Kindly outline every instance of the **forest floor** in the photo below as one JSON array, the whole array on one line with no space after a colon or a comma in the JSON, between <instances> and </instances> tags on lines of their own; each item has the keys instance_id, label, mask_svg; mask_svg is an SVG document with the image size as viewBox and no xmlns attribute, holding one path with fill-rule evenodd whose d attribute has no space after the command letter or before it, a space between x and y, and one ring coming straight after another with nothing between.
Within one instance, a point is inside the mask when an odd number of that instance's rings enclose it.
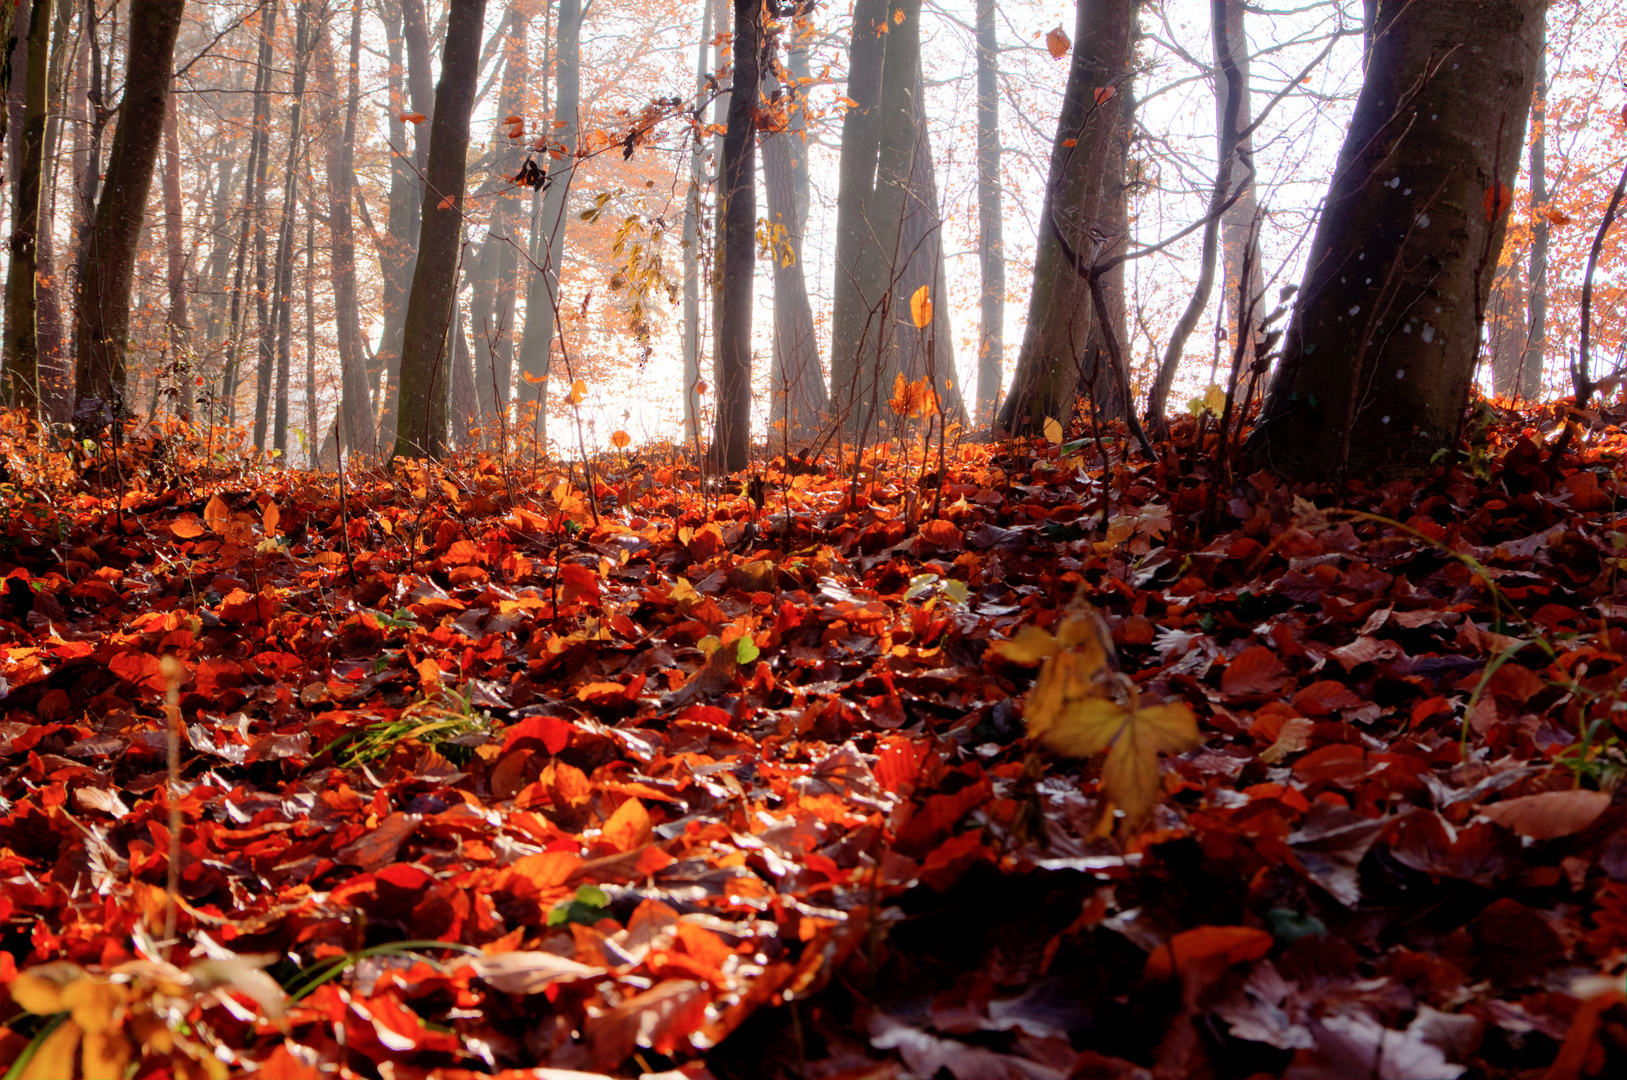
<instances>
[{"instance_id":1,"label":"forest floor","mask_svg":"<svg viewBox=\"0 0 1627 1080\"><path fill-rule=\"evenodd\" d=\"M1424 478L1336 492L1246 474L1222 483L1227 455L1184 420L1156 463L1112 453L1105 504L1097 445L888 445L857 477L832 465L707 487L688 466L614 454L600 461L591 499L581 478L482 457L350 477L216 470L176 434L137 436L119 467L35 453L11 426L0 548L0 1059L15 1076L512 1077L929 1078L1622 1076L1627 1068L1627 503L1618 415L1566 434L1561 410L1521 414L1482 406L1461 459Z\"/></svg>"}]
</instances>

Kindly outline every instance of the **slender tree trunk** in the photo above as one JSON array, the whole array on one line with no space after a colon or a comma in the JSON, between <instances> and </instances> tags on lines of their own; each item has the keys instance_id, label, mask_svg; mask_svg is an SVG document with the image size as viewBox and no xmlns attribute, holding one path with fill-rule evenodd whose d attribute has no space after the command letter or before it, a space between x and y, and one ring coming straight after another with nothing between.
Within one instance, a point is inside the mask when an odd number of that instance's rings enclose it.
<instances>
[{"instance_id":1,"label":"slender tree trunk","mask_svg":"<svg viewBox=\"0 0 1627 1080\"><path fill-rule=\"evenodd\" d=\"M1224 0L1211 0L1211 24L1219 113L1217 125L1217 176L1206 211L1207 221L1203 233L1199 278L1193 294L1171 334L1146 408L1150 424L1163 428L1168 398L1186 344L1208 304L1214 283L1221 227L1221 209L1234 193L1233 178L1245 176L1249 165L1237 134L1245 122L1240 112L1247 97L1247 85L1235 59L1239 52L1246 54L1246 44L1231 41L1232 31L1241 29L1242 8ZM1245 333L1245 342L1252 338L1252 327L1238 327L1234 318L1229 334ZM1245 237L1239 244L1238 257L1241 264L1249 224L1240 225ZM1232 335L1228 355L1238 340ZM1222 311L1227 306L1222 296Z\"/></svg>"},{"instance_id":2,"label":"slender tree trunk","mask_svg":"<svg viewBox=\"0 0 1627 1080\"><path fill-rule=\"evenodd\" d=\"M37 291L37 336L43 413L58 422L65 420L71 408L71 366L65 352L61 281L58 272L54 230L57 179L60 168L59 151L63 118L66 112L69 81L74 68L73 49L79 44L70 31L75 10L72 0L57 0L54 9L48 90L48 117L45 137L43 186L36 260L39 275Z\"/></svg>"},{"instance_id":3,"label":"slender tree trunk","mask_svg":"<svg viewBox=\"0 0 1627 1080\"><path fill-rule=\"evenodd\" d=\"M459 449L469 446L473 419L479 416L473 371L473 357L467 339L463 307L454 299L454 318L450 333L452 378L451 395L451 415L452 437Z\"/></svg>"},{"instance_id":4,"label":"slender tree trunk","mask_svg":"<svg viewBox=\"0 0 1627 1080\"><path fill-rule=\"evenodd\" d=\"M733 474L747 467L750 446L751 342L756 212L755 156L755 121L761 77L762 0L736 0L734 7L733 67L727 128L719 171L718 262L717 340L714 365L717 405L711 457L720 468Z\"/></svg>"},{"instance_id":5,"label":"slender tree trunk","mask_svg":"<svg viewBox=\"0 0 1627 1080\"><path fill-rule=\"evenodd\" d=\"M40 223L41 185L46 121L51 0L33 0L26 50L27 64L21 143L13 218L14 223L6 297L5 356L11 379L11 402L36 420L41 416L41 397L36 295L36 249Z\"/></svg>"},{"instance_id":6,"label":"slender tree trunk","mask_svg":"<svg viewBox=\"0 0 1627 1080\"><path fill-rule=\"evenodd\" d=\"M1533 103L1532 136L1530 151L1531 203L1533 226L1533 240L1529 263L1528 285L1529 291L1528 333L1518 377L1512 389L1520 396L1532 401L1542 394L1546 334L1549 248L1551 223L1540 213L1547 208L1548 197L1546 177L1546 100L1547 96L1545 11L1543 37L1538 47L1537 78Z\"/></svg>"},{"instance_id":7,"label":"slender tree trunk","mask_svg":"<svg viewBox=\"0 0 1627 1080\"><path fill-rule=\"evenodd\" d=\"M1001 156L998 85L999 51L996 27L996 0L976 0L978 122L978 180L980 283L980 328L977 370L976 407L978 423L992 425L1003 379L1005 274L1002 215Z\"/></svg>"},{"instance_id":8,"label":"slender tree trunk","mask_svg":"<svg viewBox=\"0 0 1627 1080\"><path fill-rule=\"evenodd\" d=\"M184 11L184 0L144 0L130 10L128 59L121 117L113 141L104 192L98 202L95 222L87 245L90 258L76 298L76 322L81 329L76 360L78 415L94 399L102 405L87 411L113 419L123 414L131 288L136 252L143 224L145 206L161 140L175 42Z\"/></svg>"},{"instance_id":9,"label":"slender tree trunk","mask_svg":"<svg viewBox=\"0 0 1627 1080\"><path fill-rule=\"evenodd\" d=\"M512 373L512 336L519 237L512 230L523 205L519 190L509 181L525 158L525 142L506 138L506 128L499 124L493 136L490 182L494 187L487 224L487 235L471 273L470 326L474 339L474 383L478 413L492 427L489 436L495 439L497 414L508 406ZM527 54L527 21L519 4L511 1L505 21L502 85L498 103L498 117L523 116L525 87L529 77Z\"/></svg>"},{"instance_id":10,"label":"slender tree trunk","mask_svg":"<svg viewBox=\"0 0 1627 1080\"><path fill-rule=\"evenodd\" d=\"M515 388L521 420L532 410L532 429L539 450L546 446L547 379L549 372L566 223L565 202L574 174L579 127L581 0L559 0L555 41L558 73L554 119L553 137L563 145L563 154L549 164L547 188L542 201L539 220L534 227L538 268L530 275L526 303L526 315L520 351L521 383Z\"/></svg>"},{"instance_id":11,"label":"slender tree trunk","mask_svg":"<svg viewBox=\"0 0 1627 1080\"><path fill-rule=\"evenodd\" d=\"M425 189L423 185L434 113L432 62L423 0L397 0L392 13L400 17L399 30L391 26L392 143L401 155L407 154L406 135L411 131L414 147L411 158L395 157L392 173L390 227L393 252L394 289L386 280L385 325L375 365L382 365L385 378L384 409L378 441L380 446L394 446L399 405L400 371L408 296L416 270L417 242L421 225L420 209ZM408 124L401 121L402 105L410 101L411 111L424 119ZM403 99L400 88L404 84L407 96Z\"/></svg>"},{"instance_id":12,"label":"slender tree trunk","mask_svg":"<svg viewBox=\"0 0 1627 1080\"><path fill-rule=\"evenodd\" d=\"M266 322L265 286L265 189L268 171L270 132L270 83L272 67L272 43L278 11L277 0L270 0L263 17L259 45L249 160L245 169L246 185L231 295L229 356L222 382L221 397L226 409L225 418L228 424L235 422L237 393L248 314L243 302L243 290L250 250L250 230L252 226L256 305L260 326Z\"/></svg>"},{"instance_id":13,"label":"slender tree trunk","mask_svg":"<svg viewBox=\"0 0 1627 1080\"><path fill-rule=\"evenodd\" d=\"M1488 215L1486 193L1513 184L1540 53L1543 6L1514 0L1429 4L1382 0L1368 69L1308 257L1308 267L1261 420L1249 441L1250 458L1283 475L1320 479L1348 476L1369 480L1427 470L1441 449L1454 449L1478 352L1479 318L1500 252L1506 220L1494 195Z\"/></svg>"},{"instance_id":14,"label":"slender tree trunk","mask_svg":"<svg viewBox=\"0 0 1627 1080\"><path fill-rule=\"evenodd\" d=\"M1261 256L1259 238L1258 201L1253 170L1253 133L1241 134L1252 122L1250 67L1250 52L1245 23L1245 4L1223 3L1225 57L1217 56L1217 152L1225 149L1221 141L1229 136L1234 145L1233 177L1237 180L1235 203L1223 213L1221 227L1222 308L1229 314L1225 323L1230 351L1242 342L1244 370L1253 362L1259 322L1266 312L1261 306ZM1233 113L1233 81L1240 87ZM1248 281L1241 280L1245 264L1250 268Z\"/></svg>"},{"instance_id":15,"label":"slender tree trunk","mask_svg":"<svg viewBox=\"0 0 1627 1080\"><path fill-rule=\"evenodd\" d=\"M1521 367L1526 355L1529 332L1527 321L1528 306L1524 277L1520 263L1516 260L1500 268L1492 287L1485 318L1487 345L1493 378L1493 390L1498 396L1513 397L1520 381Z\"/></svg>"},{"instance_id":16,"label":"slender tree trunk","mask_svg":"<svg viewBox=\"0 0 1627 1080\"><path fill-rule=\"evenodd\" d=\"M885 0L856 0L853 9L853 35L850 47L846 98L853 102L843 115L838 183L832 325L831 399L834 416L851 429L864 422L877 380L862 376L866 358L875 354L882 331L880 309L886 283L882 272L881 243L873 222L877 155L880 137L880 107L891 7Z\"/></svg>"},{"instance_id":17,"label":"slender tree trunk","mask_svg":"<svg viewBox=\"0 0 1627 1080\"><path fill-rule=\"evenodd\" d=\"M455 306L470 119L478 75L485 0L463 0L451 8L431 136L415 272L407 309L400 384L401 411L394 456L439 456L446 450L448 421L447 340Z\"/></svg>"},{"instance_id":18,"label":"slender tree trunk","mask_svg":"<svg viewBox=\"0 0 1627 1080\"><path fill-rule=\"evenodd\" d=\"M700 399L696 388L700 380L700 267L699 252L703 189L705 185L704 166L705 143L698 133L691 141L688 185L684 204L682 284L683 314L681 343L683 366L682 388L684 433L688 441L699 444ZM708 48L712 48L714 2L703 0L703 24L696 64L696 109L706 88Z\"/></svg>"},{"instance_id":19,"label":"slender tree trunk","mask_svg":"<svg viewBox=\"0 0 1627 1080\"><path fill-rule=\"evenodd\" d=\"M328 192L330 263L335 309L335 325L341 369L341 409L344 448L358 461L377 455L371 388L367 375L360 318L352 192L355 185L354 152L360 95L360 61L362 8L360 0L352 0L348 70L342 131L331 115L324 126L327 133L325 156ZM327 82L336 85L329 59ZM323 55L331 57L333 52L325 49Z\"/></svg>"},{"instance_id":20,"label":"slender tree trunk","mask_svg":"<svg viewBox=\"0 0 1627 1080\"><path fill-rule=\"evenodd\" d=\"M1103 245L1091 233L1099 229L1107 242L1122 239L1111 235L1123 189L1112 191L1126 117L1122 97L1127 99L1136 0L1098 0L1078 4L1072 62L1050 163L1045 199L1039 219L1034 272L1026 327L1011 388L996 420L998 430L1040 434L1048 417L1065 423L1073 408L1081 376L1094 380L1094 372L1080 370L1096 326L1087 284L1067 261L1049 226L1053 219L1075 250L1087 258Z\"/></svg>"},{"instance_id":21,"label":"slender tree trunk","mask_svg":"<svg viewBox=\"0 0 1627 1080\"><path fill-rule=\"evenodd\" d=\"M305 257L305 406L306 436L309 467L315 472L321 469L320 453L324 432L320 424L316 360L317 346L315 307L315 217L308 206ZM314 190L309 190L308 199L314 200ZM314 188L314 184L308 184L308 188Z\"/></svg>"},{"instance_id":22,"label":"slender tree trunk","mask_svg":"<svg viewBox=\"0 0 1627 1080\"><path fill-rule=\"evenodd\" d=\"M273 425L270 448L281 453L280 463L287 465L288 383L291 354L291 299L294 232L297 213L298 171L304 92L311 49L307 40L309 21L308 0L302 0L297 10L294 77L287 152L285 163L282 207L270 303L271 316L261 327L254 433L254 445L265 450L268 414Z\"/></svg>"},{"instance_id":23,"label":"slender tree trunk","mask_svg":"<svg viewBox=\"0 0 1627 1080\"><path fill-rule=\"evenodd\" d=\"M803 443L817 434L828 405L828 394L821 365L813 315L805 280L802 256L803 236L796 205L793 157L807 150L790 131L766 135L762 140L763 170L769 222L785 230L770 252L773 267L775 332L771 387L774 404L770 420L788 423L791 440Z\"/></svg>"},{"instance_id":24,"label":"slender tree trunk","mask_svg":"<svg viewBox=\"0 0 1627 1080\"><path fill-rule=\"evenodd\" d=\"M181 162L178 130L179 124L179 103L172 84L164 131L164 172L163 176L169 312L167 318L170 346L174 353L172 363L180 364L190 344L191 327L188 313L185 284L186 260L182 198ZM185 394L184 387L177 386L177 394ZM187 403L178 401L184 410Z\"/></svg>"}]
</instances>

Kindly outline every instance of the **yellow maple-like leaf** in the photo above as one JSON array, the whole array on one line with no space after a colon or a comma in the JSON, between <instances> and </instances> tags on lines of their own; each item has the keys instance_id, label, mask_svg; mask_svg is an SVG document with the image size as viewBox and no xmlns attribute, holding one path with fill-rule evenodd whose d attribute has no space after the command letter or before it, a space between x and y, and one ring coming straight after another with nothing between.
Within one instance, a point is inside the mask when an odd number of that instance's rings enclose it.
<instances>
[{"instance_id":1,"label":"yellow maple-like leaf","mask_svg":"<svg viewBox=\"0 0 1627 1080\"><path fill-rule=\"evenodd\" d=\"M581 380L575 380L572 384L571 391L567 398L568 402L573 405L580 405L585 398L587 391L587 387L585 381Z\"/></svg>"},{"instance_id":2,"label":"yellow maple-like leaf","mask_svg":"<svg viewBox=\"0 0 1627 1080\"><path fill-rule=\"evenodd\" d=\"M1037 664L1057 653L1059 646L1055 636L1037 626L1029 625L1023 627L1015 637L1008 641L995 643L992 647L993 651L1010 662L1028 665Z\"/></svg>"},{"instance_id":3,"label":"yellow maple-like leaf","mask_svg":"<svg viewBox=\"0 0 1627 1080\"><path fill-rule=\"evenodd\" d=\"M1101 781L1104 797L1125 812L1131 822L1142 819L1156 805L1161 789L1158 754L1187 750L1202 741L1191 708L1180 702L1139 707L1131 691L1131 702L1125 705L1110 695L1115 682L1128 681L1111 671L1111 634L1093 610L1065 620L1056 633L1057 650L1044 663L1024 707L1028 735L1067 757L1087 757L1107 751Z\"/></svg>"},{"instance_id":4,"label":"yellow maple-like leaf","mask_svg":"<svg viewBox=\"0 0 1627 1080\"><path fill-rule=\"evenodd\" d=\"M924 329L931 323L933 311L928 286L923 285L913 293L910 303L912 320L917 329Z\"/></svg>"}]
</instances>

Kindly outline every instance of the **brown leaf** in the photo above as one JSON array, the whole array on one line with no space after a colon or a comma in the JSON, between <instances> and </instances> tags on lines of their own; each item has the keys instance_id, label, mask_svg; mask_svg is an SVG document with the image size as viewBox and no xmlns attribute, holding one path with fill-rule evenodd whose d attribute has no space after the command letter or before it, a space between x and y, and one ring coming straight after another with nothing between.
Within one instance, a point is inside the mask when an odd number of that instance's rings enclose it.
<instances>
[{"instance_id":1,"label":"brown leaf","mask_svg":"<svg viewBox=\"0 0 1627 1080\"><path fill-rule=\"evenodd\" d=\"M1253 646L1238 655L1226 667L1222 677L1222 691L1229 696L1273 693L1281 689L1287 670L1273 650L1262 646Z\"/></svg>"},{"instance_id":2,"label":"brown leaf","mask_svg":"<svg viewBox=\"0 0 1627 1080\"><path fill-rule=\"evenodd\" d=\"M1580 832L1594 823L1611 805L1611 796L1604 792L1572 790L1543 793L1509 799L1479 808L1480 813L1494 822L1521 834L1539 840L1555 839Z\"/></svg>"}]
</instances>

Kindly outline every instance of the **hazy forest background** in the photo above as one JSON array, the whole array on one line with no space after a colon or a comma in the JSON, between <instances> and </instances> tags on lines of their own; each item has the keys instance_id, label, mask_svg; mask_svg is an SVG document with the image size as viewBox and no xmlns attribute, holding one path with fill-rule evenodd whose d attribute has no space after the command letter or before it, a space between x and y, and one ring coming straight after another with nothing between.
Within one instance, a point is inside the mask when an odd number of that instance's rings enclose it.
<instances>
[{"instance_id":1,"label":"hazy forest background","mask_svg":"<svg viewBox=\"0 0 1627 1080\"><path fill-rule=\"evenodd\" d=\"M189 4L179 27L160 155L136 251L122 407L129 415L242 425L254 445L297 467L332 462L340 441L368 453L393 447L400 359L418 239L435 82L443 74L448 4L268 2ZM735 19L730 5L512 2L485 6L456 237L456 315L443 342L445 379L430 392L449 398L454 446L479 439L578 452L577 419L584 450L622 441L708 442L714 426L714 235ZM918 25L921 89L911 242L896 271L932 287L937 372L967 434L988 427L1011 382L1031 301L1035 245L1076 17L1067 3L925 4ZM1253 179L1224 216L1218 267L1205 274L1202 229L1124 267L1119 321L1135 401L1154 391L1176 411L1225 376L1241 252L1258 209L1253 277L1262 292L1300 281L1314 220L1362 78L1364 4L1236 5L1249 112L1267 113L1252 135ZM774 17L758 136L750 428L759 439L787 410L786 362L811 369L788 407L837 408L843 368L831 347L854 348L841 323L847 270L838 268L841 155L854 20L847 4L787 5ZM1545 89L1526 140L1475 379L1485 392L1532 399L1570 387L1581 281L1593 230L1622 159L1623 5L1556 4L1548 15ZM23 3L15 5L9 60L5 235L15 236L22 186L39 170L36 314L42 411L62 422L92 393L74 387L75 289L89 254L90 221L119 122L129 64L126 7L116 3ZM1121 145L1124 197L1115 245L1156 245L1205 216L1217 171L1217 88L1208 6L1174 2L1141 6L1122 100L1135 111ZM1599 253L1593 353L1607 365L1622 349L1620 230ZM29 114L29 60L49 58L39 120ZM551 173L563 205L516 181L526 167ZM347 442L339 424L347 368L357 430ZM20 402L18 340L7 332L8 387ZM805 447L821 427L813 413L793 435ZM1172 355L1174 394L1154 383ZM8 296L8 326L20 320L16 287ZM540 396L545 423L525 423Z\"/></svg>"}]
</instances>

